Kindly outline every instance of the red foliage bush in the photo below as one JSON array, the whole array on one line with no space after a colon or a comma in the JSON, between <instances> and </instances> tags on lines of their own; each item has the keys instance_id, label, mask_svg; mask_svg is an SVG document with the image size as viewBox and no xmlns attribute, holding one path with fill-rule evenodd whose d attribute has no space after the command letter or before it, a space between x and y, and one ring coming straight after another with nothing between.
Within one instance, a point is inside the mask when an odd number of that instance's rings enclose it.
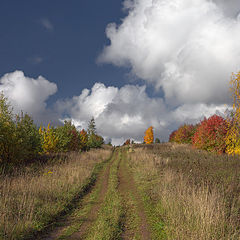
<instances>
[{"instance_id":1,"label":"red foliage bush","mask_svg":"<svg viewBox=\"0 0 240 240\"><path fill-rule=\"evenodd\" d=\"M227 132L228 127L227 122L225 119L217 115L214 115L207 119L206 118L201 122L196 131L193 137L193 145L197 148L203 149L212 152L216 152L221 153L225 152L226 148L226 144L225 140Z\"/></svg>"}]
</instances>

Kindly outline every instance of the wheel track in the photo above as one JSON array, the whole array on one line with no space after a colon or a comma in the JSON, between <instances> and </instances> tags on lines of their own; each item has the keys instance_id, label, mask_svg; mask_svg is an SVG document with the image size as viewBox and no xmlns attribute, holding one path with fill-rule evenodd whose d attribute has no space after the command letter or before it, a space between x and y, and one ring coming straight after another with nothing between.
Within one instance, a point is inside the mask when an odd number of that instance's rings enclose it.
<instances>
[{"instance_id":1,"label":"wheel track","mask_svg":"<svg viewBox=\"0 0 240 240\"><path fill-rule=\"evenodd\" d=\"M86 216L81 219L82 223L79 229L79 230L74 233L69 237L67 239L83 239L85 235L87 230L94 221L95 221L97 217L98 211L104 199L105 195L107 191L108 185L109 172L112 164L114 163L116 153L114 151L111 159L107 164L106 169L102 170L97 179L95 184L89 193L80 200L75 208L79 207L80 209L83 207L83 203L87 200L96 189L96 188L100 186L100 190L96 201L93 202L89 212L88 211L87 216ZM63 232L67 227L71 226L71 225L74 220L71 216L65 216L65 217L59 220L57 224L59 224L62 226L56 227L52 232L48 233L43 237L39 237L36 239L47 240L51 240L60 239ZM66 238L62 238L62 239L66 239Z\"/></svg>"}]
</instances>

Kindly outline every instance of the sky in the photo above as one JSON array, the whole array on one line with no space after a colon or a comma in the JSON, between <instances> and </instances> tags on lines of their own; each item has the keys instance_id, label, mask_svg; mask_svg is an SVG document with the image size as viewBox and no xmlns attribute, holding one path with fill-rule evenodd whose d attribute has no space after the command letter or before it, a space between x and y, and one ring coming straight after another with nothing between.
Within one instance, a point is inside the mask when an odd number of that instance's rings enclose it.
<instances>
[{"instance_id":1,"label":"sky","mask_svg":"<svg viewBox=\"0 0 240 240\"><path fill-rule=\"evenodd\" d=\"M144 130L153 125L155 136L166 142L170 133L184 123L195 123L216 113L223 114L231 105L231 98L229 90L229 81L232 73L240 70L240 0L169 0L103 0L99 1L55 0L48 1L24 0L1 0L0 8L0 90L6 96L16 112L24 111L31 115L37 124L46 124L50 121L54 126L66 119L71 120L79 129L86 128L91 117L95 118L98 133L115 145L122 144L128 137L139 142L143 141Z\"/></svg>"}]
</instances>

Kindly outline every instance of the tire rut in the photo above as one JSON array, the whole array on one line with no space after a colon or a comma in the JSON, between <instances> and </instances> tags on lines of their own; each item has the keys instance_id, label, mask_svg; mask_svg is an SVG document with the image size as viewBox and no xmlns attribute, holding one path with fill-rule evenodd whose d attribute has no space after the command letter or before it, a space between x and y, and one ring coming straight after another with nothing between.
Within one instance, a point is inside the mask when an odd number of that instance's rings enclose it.
<instances>
[{"instance_id":1,"label":"tire rut","mask_svg":"<svg viewBox=\"0 0 240 240\"><path fill-rule=\"evenodd\" d=\"M122 158L120 163L119 172L118 170L119 185L118 189L123 199L123 204L125 208L125 215L124 230L122 236L123 240L137 239L150 240L151 236L148 228L147 219L144 210L144 206L140 196L138 193L137 187L133 178L126 164L127 158L127 154L126 150L122 150Z\"/></svg>"},{"instance_id":2,"label":"tire rut","mask_svg":"<svg viewBox=\"0 0 240 240\"><path fill-rule=\"evenodd\" d=\"M106 169L100 173L100 175L97 179L95 184L91 190L84 198L80 200L77 207L81 208L85 199L89 198L92 193L96 188L100 186L100 190L96 201L94 201L92 206L91 206L90 210L87 214L87 216L84 216L82 220L83 222L77 232L75 232L70 236L66 239L83 239L87 231L91 224L95 221L97 217L98 211L103 201L108 188L108 184L109 172L112 164L115 159L115 155L113 152L112 158L107 165ZM60 238L64 229L65 229L70 226L73 221L72 217L70 216L65 216L65 217L61 219L58 221L59 227L55 227L55 229L41 238L37 238L37 239L46 240L55 240Z\"/></svg>"},{"instance_id":3,"label":"tire rut","mask_svg":"<svg viewBox=\"0 0 240 240\"><path fill-rule=\"evenodd\" d=\"M99 184L101 184L101 187L98 199L92 207L87 217L84 222L81 226L78 232L76 232L69 237L69 239L83 239L87 232L87 231L92 224L97 219L99 208L100 210L101 205L103 202L108 188L108 184L109 176L110 169L114 160L114 156L113 155L113 159L107 167L101 181L99 181Z\"/></svg>"}]
</instances>

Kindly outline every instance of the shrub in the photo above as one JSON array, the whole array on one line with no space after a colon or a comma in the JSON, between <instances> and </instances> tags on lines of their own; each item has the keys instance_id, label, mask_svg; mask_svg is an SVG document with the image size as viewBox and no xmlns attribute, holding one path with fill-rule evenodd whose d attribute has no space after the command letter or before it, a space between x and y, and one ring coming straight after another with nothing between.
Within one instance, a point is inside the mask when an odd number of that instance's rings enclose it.
<instances>
[{"instance_id":1,"label":"shrub","mask_svg":"<svg viewBox=\"0 0 240 240\"><path fill-rule=\"evenodd\" d=\"M220 116L216 115L214 115L207 119L206 118L201 122L196 131L193 138L193 145L197 148L203 149L212 152L217 151L215 152L222 153L226 151L226 144L225 140L228 128L227 121Z\"/></svg>"}]
</instances>

